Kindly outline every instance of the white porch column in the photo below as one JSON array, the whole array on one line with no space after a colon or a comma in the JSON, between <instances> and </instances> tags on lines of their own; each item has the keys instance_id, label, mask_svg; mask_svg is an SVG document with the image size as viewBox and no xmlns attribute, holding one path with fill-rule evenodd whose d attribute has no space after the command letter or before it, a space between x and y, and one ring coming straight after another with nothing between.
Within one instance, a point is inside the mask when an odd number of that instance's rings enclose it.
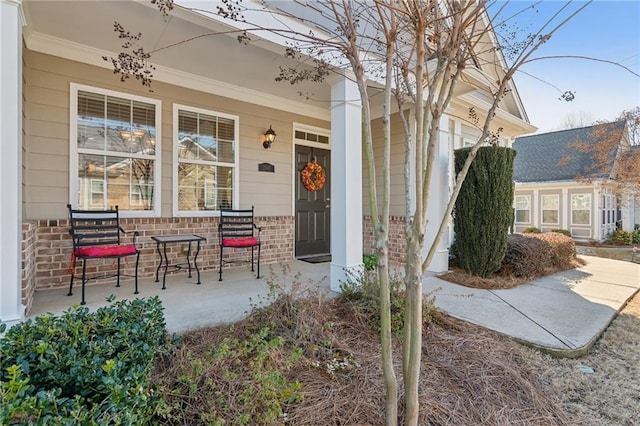
<instances>
[{"instance_id":1,"label":"white porch column","mask_svg":"<svg viewBox=\"0 0 640 426\"><path fill-rule=\"evenodd\" d=\"M453 142L449 133L449 116L445 114L442 117L439 124L439 134L433 167L433 173L430 185L429 194L429 206L427 210L428 223L425 229L425 236L423 250L423 260L426 255L434 240L444 213L446 209L449 198L449 186L450 182L449 178L450 158L451 153L450 146ZM448 234L449 233L445 232L439 242L436 251L432 260L428 267L429 271L437 273L446 272L448 268L449 247Z\"/></svg>"},{"instance_id":2,"label":"white porch column","mask_svg":"<svg viewBox=\"0 0 640 426\"><path fill-rule=\"evenodd\" d=\"M362 122L360 94L355 83L341 76L331 82L331 214L331 251L330 286L333 291L340 291L340 283L345 281L349 273L359 271L362 267L363 244L362 181Z\"/></svg>"},{"instance_id":3,"label":"white porch column","mask_svg":"<svg viewBox=\"0 0 640 426\"><path fill-rule=\"evenodd\" d=\"M22 201L21 197L22 149L22 27L23 21L21 7L21 0L0 0L0 197L2 204L0 211L0 285L0 320L9 324L22 319L24 315L24 307L21 302L21 257Z\"/></svg>"}]
</instances>

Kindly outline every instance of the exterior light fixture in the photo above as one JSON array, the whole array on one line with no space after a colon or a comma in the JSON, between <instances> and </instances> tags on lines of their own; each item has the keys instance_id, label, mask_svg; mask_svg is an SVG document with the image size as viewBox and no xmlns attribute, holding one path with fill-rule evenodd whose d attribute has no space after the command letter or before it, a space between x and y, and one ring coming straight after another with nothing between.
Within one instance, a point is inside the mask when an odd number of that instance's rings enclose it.
<instances>
[{"instance_id":1,"label":"exterior light fixture","mask_svg":"<svg viewBox=\"0 0 640 426\"><path fill-rule=\"evenodd\" d=\"M265 139L263 142L263 147L266 149L270 148L273 142L274 142L277 135L270 125L270 128L266 131L264 135Z\"/></svg>"}]
</instances>

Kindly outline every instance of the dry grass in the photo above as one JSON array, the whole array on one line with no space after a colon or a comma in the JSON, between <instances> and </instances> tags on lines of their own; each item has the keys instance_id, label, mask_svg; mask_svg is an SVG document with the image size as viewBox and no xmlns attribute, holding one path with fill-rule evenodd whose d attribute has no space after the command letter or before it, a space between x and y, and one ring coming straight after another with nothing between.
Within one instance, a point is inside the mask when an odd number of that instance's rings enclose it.
<instances>
[{"instance_id":1,"label":"dry grass","mask_svg":"<svg viewBox=\"0 0 640 426\"><path fill-rule=\"evenodd\" d=\"M623 425L632 426L640 424L640 294L637 294L617 317L587 355L579 359L557 359L529 350L528 358L545 391L570 417L581 420L581 425ZM594 374L583 373L579 368L584 365L594 369Z\"/></svg>"}]
</instances>

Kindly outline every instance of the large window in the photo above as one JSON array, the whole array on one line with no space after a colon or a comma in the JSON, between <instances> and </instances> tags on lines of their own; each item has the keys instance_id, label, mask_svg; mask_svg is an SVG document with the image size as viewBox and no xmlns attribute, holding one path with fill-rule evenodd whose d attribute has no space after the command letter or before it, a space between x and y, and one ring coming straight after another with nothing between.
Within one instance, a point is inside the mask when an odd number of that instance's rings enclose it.
<instances>
[{"instance_id":1,"label":"large window","mask_svg":"<svg viewBox=\"0 0 640 426\"><path fill-rule=\"evenodd\" d=\"M81 209L98 210L116 207L132 216L159 215L159 180L160 101L91 87L71 84L71 99L70 202Z\"/></svg>"},{"instance_id":2,"label":"large window","mask_svg":"<svg viewBox=\"0 0 640 426\"><path fill-rule=\"evenodd\" d=\"M531 199L529 195L515 195L515 223L523 223L527 224L530 223L530 219Z\"/></svg>"},{"instance_id":3,"label":"large window","mask_svg":"<svg viewBox=\"0 0 640 426\"><path fill-rule=\"evenodd\" d=\"M542 224L558 224L559 212L559 195L541 195L542 213Z\"/></svg>"},{"instance_id":4,"label":"large window","mask_svg":"<svg viewBox=\"0 0 640 426\"><path fill-rule=\"evenodd\" d=\"M591 194L571 194L571 215L572 225L590 225L591 207Z\"/></svg>"},{"instance_id":5,"label":"large window","mask_svg":"<svg viewBox=\"0 0 640 426\"><path fill-rule=\"evenodd\" d=\"M233 207L237 191L237 163L238 117L181 105L174 105L174 213L178 216L192 216L205 215L209 211Z\"/></svg>"}]
</instances>

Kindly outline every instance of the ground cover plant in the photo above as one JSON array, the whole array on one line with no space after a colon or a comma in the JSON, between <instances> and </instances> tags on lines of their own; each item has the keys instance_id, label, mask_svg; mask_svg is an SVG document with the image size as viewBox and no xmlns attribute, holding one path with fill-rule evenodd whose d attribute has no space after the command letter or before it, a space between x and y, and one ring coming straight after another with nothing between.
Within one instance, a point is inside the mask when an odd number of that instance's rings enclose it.
<instances>
[{"instance_id":1,"label":"ground cover plant","mask_svg":"<svg viewBox=\"0 0 640 426\"><path fill-rule=\"evenodd\" d=\"M150 385L150 376L155 355L165 347L166 332L161 301L155 298L117 301L92 313L86 308L75 306L59 316L49 314L12 326L0 340L0 394L2 402L0 413L0 424L34 424L38 425L79 424L83 425L130 424L147 424L162 405L162 401Z\"/></svg>"}]
</instances>

